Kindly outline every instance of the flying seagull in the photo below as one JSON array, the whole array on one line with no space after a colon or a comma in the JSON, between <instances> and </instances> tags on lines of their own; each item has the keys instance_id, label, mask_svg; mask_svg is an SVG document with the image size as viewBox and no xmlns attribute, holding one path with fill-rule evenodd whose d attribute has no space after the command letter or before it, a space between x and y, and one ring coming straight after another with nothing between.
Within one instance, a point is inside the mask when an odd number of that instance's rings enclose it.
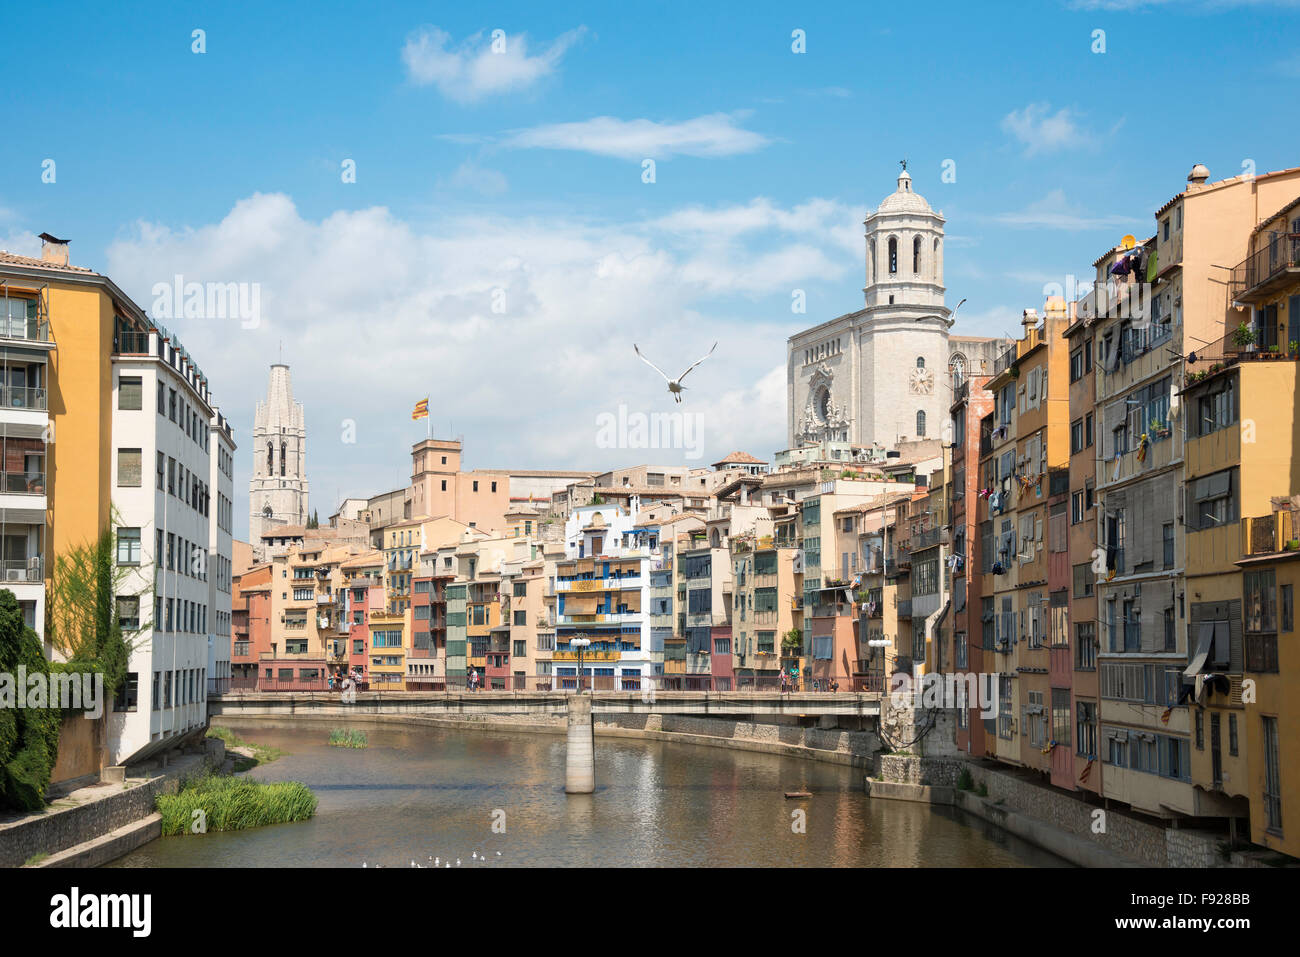
<instances>
[{"instance_id":1,"label":"flying seagull","mask_svg":"<svg viewBox=\"0 0 1300 957\"><path fill-rule=\"evenodd\" d=\"M685 377L711 355L716 348L716 340L708 353L689 367L676 379L671 379L640 352L638 348L634 342L634 350L639 358L654 369L665 379L669 391L677 403L681 403L682 399L680 394L686 387L681 384Z\"/></svg>"}]
</instances>

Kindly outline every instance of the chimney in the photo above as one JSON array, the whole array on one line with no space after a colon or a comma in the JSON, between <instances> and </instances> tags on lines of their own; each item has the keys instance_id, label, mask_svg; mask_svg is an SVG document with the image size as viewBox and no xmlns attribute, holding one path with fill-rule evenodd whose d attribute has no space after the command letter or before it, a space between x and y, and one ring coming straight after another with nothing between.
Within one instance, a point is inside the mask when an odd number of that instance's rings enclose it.
<instances>
[{"instance_id":1,"label":"chimney","mask_svg":"<svg viewBox=\"0 0 1300 957\"><path fill-rule=\"evenodd\" d=\"M1198 186L1203 185L1209 178L1210 172L1206 166L1198 163L1192 169L1187 178L1188 183Z\"/></svg>"},{"instance_id":2,"label":"chimney","mask_svg":"<svg viewBox=\"0 0 1300 957\"><path fill-rule=\"evenodd\" d=\"M42 233L39 237L42 241L42 261L53 264L65 266L69 265L69 252L68 248L69 240L59 239L48 233Z\"/></svg>"},{"instance_id":3,"label":"chimney","mask_svg":"<svg viewBox=\"0 0 1300 957\"><path fill-rule=\"evenodd\" d=\"M1028 308L1023 311L1022 320L1022 324L1024 328L1024 338L1027 339L1031 338L1033 331L1038 326L1038 317L1036 309Z\"/></svg>"}]
</instances>

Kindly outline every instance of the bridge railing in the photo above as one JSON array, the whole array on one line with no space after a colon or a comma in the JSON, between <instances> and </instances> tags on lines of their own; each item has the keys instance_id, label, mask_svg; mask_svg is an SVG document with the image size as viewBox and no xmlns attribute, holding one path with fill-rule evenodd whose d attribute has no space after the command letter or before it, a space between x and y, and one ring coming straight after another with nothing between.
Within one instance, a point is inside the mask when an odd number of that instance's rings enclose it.
<instances>
[{"instance_id":1,"label":"bridge railing","mask_svg":"<svg viewBox=\"0 0 1300 957\"><path fill-rule=\"evenodd\" d=\"M359 682L355 690L359 692L462 694L474 692L549 693L608 692L689 692L770 694L775 692L822 693L880 693L887 689L884 675L837 675L826 677L804 674L784 682L777 673L751 676L717 676L708 674L622 675L485 676L480 672L478 682L471 686L468 675L436 676L408 676L403 687L392 683ZM209 692L209 697L220 697L224 694L307 692L340 694L342 689L337 680L332 688L327 681L284 680L247 677L232 677L226 690Z\"/></svg>"}]
</instances>

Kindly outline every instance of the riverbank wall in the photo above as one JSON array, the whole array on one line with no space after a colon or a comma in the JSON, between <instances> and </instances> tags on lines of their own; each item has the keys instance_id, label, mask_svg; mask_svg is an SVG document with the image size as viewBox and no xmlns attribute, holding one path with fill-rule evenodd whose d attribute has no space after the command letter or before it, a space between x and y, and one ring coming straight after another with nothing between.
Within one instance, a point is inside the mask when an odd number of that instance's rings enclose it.
<instances>
[{"instance_id":1,"label":"riverbank wall","mask_svg":"<svg viewBox=\"0 0 1300 957\"><path fill-rule=\"evenodd\" d=\"M1121 808L1107 807L1062 792L1024 772L965 757L925 758L903 754L880 754L864 783L866 792L871 799L908 801L955 807L1081 867L1157 867L1194 868L1267 866L1268 853L1228 850L1228 835L1215 831L1172 827ZM964 772L969 772L970 789L959 787Z\"/></svg>"},{"instance_id":2,"label":"riverbank wall","mask_svg":"<svg viewBox=\"0 0 1300 957\"><path fill-rule=\"evenodd\" d=\"M94 867L120 857L158 837L162 829L154 806L158 794L176 792L184 779L200 773L208 766L220 764L225 749L220 741L212 741L201 751L193 748L190 753L168 755L165 766L157 762L140 769L139 776L103 780L74 790L50 803L44 811L0 822L0 867L38 866L43 867Z\"/></svg>"}]
</instances>

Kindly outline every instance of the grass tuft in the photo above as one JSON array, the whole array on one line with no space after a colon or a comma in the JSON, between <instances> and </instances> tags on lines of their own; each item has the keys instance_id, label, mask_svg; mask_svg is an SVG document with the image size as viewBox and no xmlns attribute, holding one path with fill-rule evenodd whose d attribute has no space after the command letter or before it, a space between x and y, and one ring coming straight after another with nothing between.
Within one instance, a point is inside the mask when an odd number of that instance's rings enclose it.
<instances>
[{"instance_id":1,"label":"grass tuft","mask_svg":"<svg viewBox=\"0 0 1300 957\"><path fill-rule=\"evenodd\" d=\"M200 777L187 780L179 791L173 794L158 794L155 806L161 815L163 836L190 833L195 820L204 820L206 831L233 831L280 823L306 820L314 816L318 801L314 794L300 782L256 782L243 778L219 776L208 773ZM204 812L202 816L195 816L195 810Z\"/></svg>"},{"instance_id":2,"label":"grass tuft","mask_svg":"<svg viewBox=\"0 0 1300 957\"><path fill-rule=\"evenodd\" d=\"M361 749L368 747L368 738L363 730L337 728L331 731L328 743L332 746Z\"/></svg>"}]
</instances>

